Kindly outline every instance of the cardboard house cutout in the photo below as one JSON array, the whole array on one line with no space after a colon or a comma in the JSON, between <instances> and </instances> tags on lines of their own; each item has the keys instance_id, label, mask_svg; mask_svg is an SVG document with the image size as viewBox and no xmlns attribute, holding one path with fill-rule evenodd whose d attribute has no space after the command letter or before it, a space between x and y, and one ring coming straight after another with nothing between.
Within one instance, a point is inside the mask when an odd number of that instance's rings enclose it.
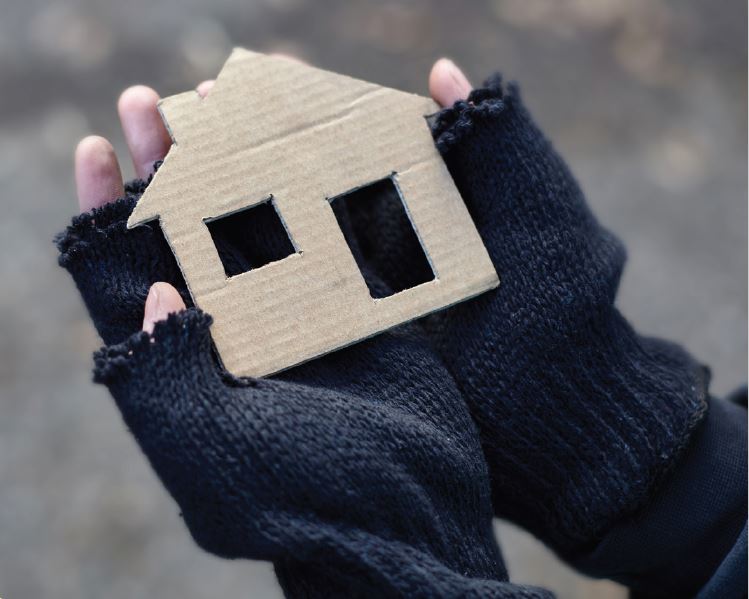
<instances>
[{"instance_id":1,"label":"cardboard house cutout","mask_svg":"<svg viewBox=\"0 0 749 599\"><path fill-rule=\"evenodd\" d=\"M158 218L196 305L213 316L212 337L224 366L236 376L261 376L271 374L376 334L391 327L461 301L498 286L498 276L432 138L425 116L435 113L439 107L429 99L328 72L287 59L236 49L226 62L210 94L202 100L195 90L163 99L159 107L174 144L128 220L128 228ZM372 297L330 205L331 198L391 176L434 273L434 280L378 300ZM212 220L270 200L294 246L290 256L235 276L227 276L207 224Z\"/></svg>"}]
</instances>

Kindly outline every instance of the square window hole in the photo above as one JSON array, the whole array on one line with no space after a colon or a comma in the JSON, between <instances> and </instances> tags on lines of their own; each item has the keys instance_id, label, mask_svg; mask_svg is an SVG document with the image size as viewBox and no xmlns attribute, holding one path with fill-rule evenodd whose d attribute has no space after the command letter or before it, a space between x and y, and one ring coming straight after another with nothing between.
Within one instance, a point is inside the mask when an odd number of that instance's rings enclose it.
<instances>
[{"instance_id":1,"label":"square window hole","mask_svg":"<svg viewBox=\"0 0 749 599\"><path fill-rule=\"evenodd\" d=\"M271 197L262 203L224 215L204 220L219 254L227 277L232 277L282 259L295 253L295 248Z\"/></svg>"},{"instance_id":2,"label":"square window hole","mask_svg":"<svg viewBox=\"0 0 749 599\"><path fill-rule=\"evenodd\" d=\"M411 221L396 183L392 176L368 184L330 199L330 203L341 229L373 298L383 298L435 279L435 274Z\"/></svg>"}]
</instances>

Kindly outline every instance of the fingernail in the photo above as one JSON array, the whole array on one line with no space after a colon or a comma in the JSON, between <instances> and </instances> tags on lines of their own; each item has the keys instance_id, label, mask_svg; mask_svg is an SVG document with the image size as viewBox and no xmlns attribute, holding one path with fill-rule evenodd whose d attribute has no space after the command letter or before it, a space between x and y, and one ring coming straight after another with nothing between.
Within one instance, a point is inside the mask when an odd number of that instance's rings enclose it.
<instances>
[{"instance_id":1,"label":"fingernail","mask_svg":"<svg viewBox=\"0 0 749 599\"><path fill-rule=\"evenodd\" d=\"M149 333L153 333L155 322L160 319L159 312L161 304L161 296L158 288L158 284L153 284L150 289L145 304L144 313L143 330Z\"/></svg>"},{"instance_id":2,"label":"fingernail","mask_svg":"<svg viewBox=\"0 0 749 599\"><path fill-rule=\"evenodd\" d=\"M447 59L449 72L450 76L460 91L467 94L471 89L471 85L464 73L451 59Z\"/></svg>"}]
</instances>

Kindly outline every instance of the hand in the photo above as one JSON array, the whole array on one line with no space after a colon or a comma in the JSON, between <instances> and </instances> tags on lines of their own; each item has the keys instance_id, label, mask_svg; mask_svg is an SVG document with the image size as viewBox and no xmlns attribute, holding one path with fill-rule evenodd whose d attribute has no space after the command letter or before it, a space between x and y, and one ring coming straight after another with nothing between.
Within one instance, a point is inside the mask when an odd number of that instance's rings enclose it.
<instances>
[{"instance_id":1,"label":"hand","mask_svg":"<svg viewBox=\"0 0 749 599\"><path fill-rule=\"evenodd\" d=\"M106 346L96 356L95 379L108 386L128 426L164 484L181 507L188 528L201 547L224 557L273 560L287 593L313 595L503 596L544 594L510 586L491 529L491 508L486 467L472 420L454 384L415 326L404 326L265 380L237 379L220 370L211 352L209 332L210 317L184 303L189 300L174 260L154 225L127 230L124 223L147 182L141 180L123 186L111 144L100 138L86 138L76 151L76 171L81 209L86 210L58 240L62 263L73 275ZM150 176L153 162L162 159L170 144L156 111L157 94L146 87L128 89L119 100L120 117L138 176ZM455 93L455 80L444 81L438 76L432 87L446 98ZM210 87L209 81L198 88L204 94Z\"/></svg>"},{"instance_id":2,"label":"hand","mask_svg":"<svg viewBox=\"0 0 749 599\"><path fill-rule=\"evenodd\" d=\"M465 78L454 75L456 104L439 114L434 129L435 140L476 225L501 279L499 288L420 321L457 384L479 429L492 483L495 513L516 521L569 558L591 547L606 531L646 503L676 463L706 411L706 371L677 346L637 335L613 305L625 257L623 245L596 221L569 169L533 122L513 85L505 89L496 75L482 88L467 93ZM398 231L383 225L366 260L390 276L395 287L414 269L407 256L398 254Z\"/></svg>"}]
</instances>

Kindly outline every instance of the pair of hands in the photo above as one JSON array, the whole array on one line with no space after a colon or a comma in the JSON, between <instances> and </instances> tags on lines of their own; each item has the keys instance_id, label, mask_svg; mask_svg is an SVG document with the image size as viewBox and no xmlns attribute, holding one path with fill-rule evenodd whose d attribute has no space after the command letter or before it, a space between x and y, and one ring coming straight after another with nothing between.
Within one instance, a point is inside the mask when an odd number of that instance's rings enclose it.
<instances>
[{"instance_id":1,"label":"pair of hands","mask_svg":"<svg viewBox=\"0 0 749 599\"><path fill-rule=\"evenodd\" d=\"M435 141L502 281L499 289L266 379L235 379L219 369L210 348L210 317L184 303L188 295L173 256L154 224L126 230L125 222L147 182L139 180L124 187L111 144L97 137L82 141L76 154L76 177L82 211L58 242L61 264L72 273L106 346L96 355L95 378L108 386L130 430L183 512L188 527L201 547L223 556L273 560L282 584L291 595L536 596L541 592L510 586L491 528L492 513L513 519L571 560L593 547L614 524L644 505L677 460L706 411L704 370L677 346L638 336L613 306L625 256L621 242L598 224L567 166L533 122L513 85L505 88L497 76L473 92L463 74L449 61L438 61L430 75L431 96L444 108L432 126ZM156 111L157 94L146 88L131 88L120 98L119 113L138 176L146 177L171 143ZM378 243L357 243L362 259L397 285L413 271L396 226L388 238L378 232ZM197 88L205 95L211 82ZM375 217L389 225L386 213Z\"/></svg>"},{"instance_id":2,"label":"pair of hands","mask_svg":"<svg viewBox=\"0 0 749 599\"><path fill-rule=\"evenodd\" d=\"M455 383L418 325L410 324L264 380L236 379L218 368L210 346L210 316L185 305L186 292L169 250L151 225L126 230L125 222L146 182L124 185L112 146L104 138L88 137L76 150L75 169L81 215L59 241L62 263L73 275L103 339L109 345L96 354L95 378L108 386L127 424L165 486L180 505L189 530L200 546L223 557L272 560L284 589L291 595L504 596L512 591L493 533L489 478L476 427ZM164 158L171 142L156 109L157 92L141 86L125 90L117 107L138 178L150 176L154 162ZM466 98L472 89L464 75L449 59L436 62L428 80L433 98L443 107ZM142 332L133 329L145 297ZM201 95L208 93L213 83L208 80L196 88Z\"/></svg>"}]
</instances>

